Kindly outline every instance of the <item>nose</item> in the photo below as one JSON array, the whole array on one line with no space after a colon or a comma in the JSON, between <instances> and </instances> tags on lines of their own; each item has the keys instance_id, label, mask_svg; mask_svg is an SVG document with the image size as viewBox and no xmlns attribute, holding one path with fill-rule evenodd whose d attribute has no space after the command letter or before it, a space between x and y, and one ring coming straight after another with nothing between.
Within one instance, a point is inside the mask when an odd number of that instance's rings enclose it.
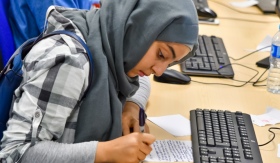
<instances>
[{"instance_id":1,"label":"nose","mask_svg":"<svg viewBox=\"0 0 280 163\"><path fill-rule=\"evenodd\" d=\"M159 65L154 65L152 68L152 69L154 73L154 75L159 76L161 76L166 69L167 69L168 65L169 64L157 64Z\"/></svg>"}]
</instances>

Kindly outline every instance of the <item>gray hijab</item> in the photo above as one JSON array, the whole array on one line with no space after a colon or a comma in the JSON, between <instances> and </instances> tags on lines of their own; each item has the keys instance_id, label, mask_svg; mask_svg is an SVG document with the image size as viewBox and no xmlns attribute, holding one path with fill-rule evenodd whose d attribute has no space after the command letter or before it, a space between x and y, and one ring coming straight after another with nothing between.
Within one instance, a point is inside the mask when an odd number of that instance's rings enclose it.
<instances>
[{"instance_id":1,"label":"gray hijab","mask_svg":"<svg viewBox=\"0 0 280 163\"><path fill-rule=\"evenodd\" d=\"M82 32L92 54L95 65L93 79L89 92L83 102L79 113L75 137L75 142L81 142L95 140L102 141L114 139L122 135L122 129L121 120L123 105L126 98L132 96L137 90L139 86L138 81L138 77L132 78L127 77L126 73L136 65L144 55L150 46L155 40L193 45L194 47L190 55L196 50L198 33L198 17L192 0L102 0L100 9L92 9L89 11L79 10L81 11L68 11L61 13L73 21Z\"/></svg>"}]
</instances>

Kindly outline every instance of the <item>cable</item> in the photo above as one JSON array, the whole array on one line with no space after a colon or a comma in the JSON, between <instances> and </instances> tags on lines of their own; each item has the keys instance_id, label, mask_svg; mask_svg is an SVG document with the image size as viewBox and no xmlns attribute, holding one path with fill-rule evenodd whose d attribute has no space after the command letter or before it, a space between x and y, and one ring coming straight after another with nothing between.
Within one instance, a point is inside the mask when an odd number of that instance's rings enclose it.
<instances>
[{"instance_id":1,"label":"cable","mask_svg":"<svg viewBox=\"0 0 280 163\"><path fill-rule=\"evenodd\" d=\"M229 58L235 61L240 60L253 54L257 52L266 48L271 47L271 45L265 47L252 51L254 52L251 52L248 54L236 59L237 58L233 58L229 56Z\"/></svg>"},{"instance_id":2,"label":"cable","mask_svg":"<svg viewBox=\"0 0 280 163\"><path fill-rule=\"evenodd\" d=\"M264 146L268 144L273 141L275 137L275 133L270 130L275 129L276 129L280 130L280 128L276 127L271 127L267 130L273 134L273 137L271 138L272 139L267 142L263 144L257 146Z\"/></svg>"},{"instance_id":3,"label":"cable","mask_svg":"<svg viewBox=\"0 0 280 163\"><path fill-rule=\"evenodd\" d=\"M271 22L265 21L259 21L255 20L243 19L238 18L226 17L217 17L220 19L234 20L241 21L249 22L260 23L276 23L280 21L269 21Z\"/></svg>"},{"instance_id":4,"label":"cable","mask_svg":"<svg viewBox=\"0 0 280 163\"><path fill-rule=\"evenodd\" d=\"M216 70L218 74L224 77L224 78L231 79L238 82L244 82L243 84L239 85L235 85L220 83L208 83L197 81L191 80L194 82L204 84L210 84L223 85L237 87L241 87L247 84L248 83L253 83L251 84L255 87L263 86L267 86L265 85L258 85L256 84L264 81L268 78L266 78L260 81L260 78L264 75L267 70L267 69L264 71L256 81L250 81L254 78L259 74L259 71L256 70L247 66L241 64L235 63L230 63L232 64L225 65L217 70ZM237 65L245 67L252 70L256 72L256 73L250 80L246 81L244 81L233 79L229 77L223 75L218 71L230 65ZM256 50L239 58L233 58L229 56L230 59L237 61L249 56L261 50L272 46L270 45Z\"/></svg>"},{"instance_id":5,"label":"cable","mask_svg":"<svg viewBox=\"0 0 280 163\"><path fill-rule=\"evenodd\" d=\"M264 80L259 81L262 76L266 73L268 69L266 69L255 82L254 81L252 85L255 87L263 86L267 86L265 85L256 85L256 84L264 81L268 78L262 79Z\"/></svg>"},{"instance_id":6,"label":"cable","mask_svg":"<svg viewBox=\"0 0 280 163\"><path fill-rule=\"evenodd\" d=\"M264 71L256 81L252 81L259 73L259 71L244 65L236 63L230 63L232 64L225 65L221 67L217 70L216 71L219 75L225 78L230 79L234 81L240 82L244 82L243 84L239 85L235 85L220 83L208 83L192 80L194 82L202 84L224 85L229 86L237 87L241 87L247 84L248 83L253 83L251 84L255 87L262 86L267 86L265 85L258 85L256 84L264 81L267 79L264 79L260 81L260 78L264 75L267 70L267 69ZM250 69L256 72L256 74L251 78L247 81L245 81L233 79L227 76L225 76L218 71L230 65L237 65L242 66L246 68ZM271 45L269 45L253 51L248 54L245 55L239 58L233 58L229 56L229 58L236 61L239 60L244 59L244 58L249 56L257 52L266 48L271 47Z\"/></svg>"},{"instance_id":7,"label":"cable","mask_svg":"<svg viewBox=\"0 0 280 163\"><path fill-rule=\"evenodd\" d=\"M256 82L251 82L252 79L256 77L259 73L260 72L256 70L247 66L241 64L235 63L231 63L233 64L229 64L222 67L217 70L216 70L218 74L224 77L225 78L233 80L239 82L244 82L243 84L239 85L235 85L220 83L208 83L197 81L192 80L192 82L194 82L202 84L208 84L219 85L223 85L237 87L241 87L247 84L248 83L254 83ZM238 65L252 70L256 72L256 74L251 78L247 81L244 81L233 79L229 77L223 75L218 71L228 66L230 66L231 65Z\"/></svg>"}]
</instances>

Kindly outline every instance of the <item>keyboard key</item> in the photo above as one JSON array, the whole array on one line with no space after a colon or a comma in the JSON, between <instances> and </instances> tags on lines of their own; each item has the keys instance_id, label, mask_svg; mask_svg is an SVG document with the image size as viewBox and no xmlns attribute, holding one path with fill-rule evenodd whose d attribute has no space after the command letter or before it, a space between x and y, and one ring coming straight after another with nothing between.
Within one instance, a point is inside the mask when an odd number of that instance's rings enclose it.
<instances>
[{"instance_id":1,"label":"keyboard key","mask_svg":"<svg viewBox=\"0 0 280 163\"><path fill-rule=\"evenodd\" d=\"M201 156L201 161L209 161L209 160L208 156Z\"/></svg>"},{"instance_id":2,"label":"keyboard key","mask_svg":"<svg viewBox=\"0 0 280 163\"><path fill-rule=\"evenodd\" d=\"M210 146L215 146L215 143L213 138L207 138L207 145Z\"/></svg>"},{"instance_id":3,"label":"keyboard key","mask_svg":"<svg viewBox=\"0 0 280 163\"><path fill-rule=\"evenodd\" d=\"M225 142L226 143L218 143L217 141L216 146L219 147L230 147L230 144Z\"/></svg>"}]
</instances>

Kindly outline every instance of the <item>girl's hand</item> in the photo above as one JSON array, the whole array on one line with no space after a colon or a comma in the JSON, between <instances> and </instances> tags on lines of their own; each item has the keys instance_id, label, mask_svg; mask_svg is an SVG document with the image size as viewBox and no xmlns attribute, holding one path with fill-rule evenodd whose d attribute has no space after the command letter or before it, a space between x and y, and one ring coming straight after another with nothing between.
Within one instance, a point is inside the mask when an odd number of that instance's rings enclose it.
<instances>
[{"instance_id":1,"label":"girl's hand","mask_svg":"<svg viewBox=\"0 0 280 163\"><path fill-rule=\"evenodd\" d=\"M105 142L99 142L97 148L95 160L95 162L101 162L122 163L138 163L146 158L146 157L152 150L151 146L150 145L155 141L155 137L153 135L145 133L139 133L135 132L130 134L129 134L113 140Z\"/></svg>"},{"instance_id":2,"label":"girl's hand","mask_svg":"<svg viewBox=\"0 0 280 163\"><path fill-rule=\"evenodd\" d=\"M140 132L139 123L139 113L140 107L136 104L132 102L126 102L122 115L122 127L123 135L127 135L133 132ZM149 128L147 124L145 124L145 133L149 133Z\"/></svg>"}]
</instances>

